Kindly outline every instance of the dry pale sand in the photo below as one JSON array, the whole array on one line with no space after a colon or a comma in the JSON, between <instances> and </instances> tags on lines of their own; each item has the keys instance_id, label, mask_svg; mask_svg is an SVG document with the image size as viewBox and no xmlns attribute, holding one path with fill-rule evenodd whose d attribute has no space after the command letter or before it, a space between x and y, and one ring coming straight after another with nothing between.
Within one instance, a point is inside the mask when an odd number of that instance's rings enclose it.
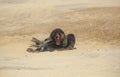
<instances>
[{"instance_id":1,"label":"dry pale sand","mask_svg":"<svg viewBox=\"0 0 120 77\"><path fill-rule=\"evenodd\" d=\"M97 0L43 0L0 0L0 77L120 77L120 1L118 0L103 0L105 1ZM49 36L50 32L56 28L62 28L65 32L66 33L74 33L76 37L76 46L75 44L76 49L72 50L66 50L50 52L30 53L26 52L26 50L29 46L31 43L31 38L34 37L41 39L39 40L44 40L45 38Z\"/></svg>"}]
</instances>

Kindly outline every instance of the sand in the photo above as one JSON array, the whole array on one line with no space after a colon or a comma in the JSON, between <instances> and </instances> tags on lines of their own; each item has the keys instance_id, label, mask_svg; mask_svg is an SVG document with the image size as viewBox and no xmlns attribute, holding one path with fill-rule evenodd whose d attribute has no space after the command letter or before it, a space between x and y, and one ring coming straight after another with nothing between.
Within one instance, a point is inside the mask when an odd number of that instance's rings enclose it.
<instances>
[{"instance_id":1,"label":"sand","mask_svg":"<svg viewBox=\"0 0 120 77\"><path fill-rule=\"evenodd\" d=\"M97 0L43 0L0 0L0 77L56 77L120 77L120 21L120 1L118 0L103 0L105 1ZM43 40L48 37L49 37L50 32L56 28L60 28L64 30L66 34L70 33L74 33L76 37L76 43L75 45L76 49L72 50L62 50L60 51L56 50L52 52L47 51L47 52L32 53L28 53L26 50L29 46L31 43L31 38L34 37L39 38L37 39Z\"/></svg>"}]
</instances>

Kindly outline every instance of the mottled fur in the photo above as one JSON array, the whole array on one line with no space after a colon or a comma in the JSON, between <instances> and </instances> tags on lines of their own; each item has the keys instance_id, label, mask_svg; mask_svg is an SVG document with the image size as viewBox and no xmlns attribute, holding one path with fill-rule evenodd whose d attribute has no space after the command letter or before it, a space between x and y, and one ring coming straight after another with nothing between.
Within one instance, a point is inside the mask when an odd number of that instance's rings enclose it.
<instances>
[{"instance_id":1,"label":"mottled fur","mask_svg":"<svg viewBox=\"0 0 120 77\"><path fill-rule=\"evenodd\" d=\"M65 34L63 30L59 28L56 28L58 29L54 29L51 33L50 36L43 41L42 42L35 38L32 39L33 42L35 42L34 47L36 47L36 49L32 49L30 48L26 51L44 51L48 50L49 51L57 49L73 49L75 44L75 38L74 34L70 34L66 35Z\"/></svg>"}]
</instances>

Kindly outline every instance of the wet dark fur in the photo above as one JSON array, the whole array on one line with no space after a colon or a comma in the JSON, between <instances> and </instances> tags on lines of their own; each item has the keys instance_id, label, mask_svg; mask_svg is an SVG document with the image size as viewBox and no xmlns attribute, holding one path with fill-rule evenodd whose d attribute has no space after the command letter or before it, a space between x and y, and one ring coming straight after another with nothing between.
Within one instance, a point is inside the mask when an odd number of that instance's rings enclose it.
<instances>
[{"instance_id":1,"label":"wet dark fur","mask_svg":"<svg viewBox=\"0 0 120 77\"><path fill-rule=\"evenodd\" d=\"M56 45L57 41L55 39L57 36L58 35L60 36L58 37L60 42L60 44L55 46L62 47L63 41L65 37L65 34L63 30L58 28L54 30L53 30L50 35L50 39L51 38L53 42L55 42Z\"/></svg>"},{"instance_id":2,"label":"wet dark fur","mask_svg":"<svg viewBox=\"0 0 120 77\"><path fill-rule=\"evenodd\" d=\"M50 35L50 37L54 43L55 45L56 43L58 41L55 41L56 34L57 35L61 36L59 37L60 39L60 45L56 45L58 48L67 48L71 49L74 48L75 42L76 42L74 34L71 34L65 35L64 31L62 29L56 28L58 29L53 30ZM65 46L64 43L65 37L67 41L67 44Z\"/></svg>"},{"instance_id":3,"label":"wet dark fur","mask_svg":"<svg viewBox=\"0 0 120 77\"><path fill-rule=\"evenodd\" d=\"M75 42L76 42L74 34L68 34L67 37L67 44L66 48L70 48L70 49L74 48Z\"/></svg>"},{"instance_id":4,"label":"wet dark fur","mask_svg":"<svg viewBox=\"0 0 120 77\"><path fill-rule=\"evenodd\" d=\"M26 50L31 52L38 51L52 51L56 49L73 49L76 41L75 38L74 34L70 34L66 35L65 34L63 30L59 28L57 28L53 30L50 35L49 38L47 38L43 41L42 42L35 38L31 39L33 40L31 41L35 43L34 47L36 47L36 49L29 48Z\"/></svg>"}]
</instances>

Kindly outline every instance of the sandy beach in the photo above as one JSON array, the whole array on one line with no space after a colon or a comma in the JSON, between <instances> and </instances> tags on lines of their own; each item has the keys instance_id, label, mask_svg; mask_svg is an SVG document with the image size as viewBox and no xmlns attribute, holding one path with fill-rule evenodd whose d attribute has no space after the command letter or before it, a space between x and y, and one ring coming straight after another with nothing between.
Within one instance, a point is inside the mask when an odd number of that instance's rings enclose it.
<instances>
[{"instance_id":1,"label":"sandy beach","mask_svg":"<svg viewBox=\"0 0 120 77\"><path fill-rule=\"evenodd\" d=\"M56 77L120 77L120 21L120 1L118 0L103 0L105 1L97 0L43 0L0 0L0 77ZM70 50L59 50L61 51L56 50L52 52L46 51L48 52L30 53L25 50L30 46L32 37L35 37L41 40L43 40L49 36L51 31L56 28L60 28L63 29L66 34L70 33L74 33L76 37L76 43L75 45L76 49Z\"/></svg>"}]
</instances>

